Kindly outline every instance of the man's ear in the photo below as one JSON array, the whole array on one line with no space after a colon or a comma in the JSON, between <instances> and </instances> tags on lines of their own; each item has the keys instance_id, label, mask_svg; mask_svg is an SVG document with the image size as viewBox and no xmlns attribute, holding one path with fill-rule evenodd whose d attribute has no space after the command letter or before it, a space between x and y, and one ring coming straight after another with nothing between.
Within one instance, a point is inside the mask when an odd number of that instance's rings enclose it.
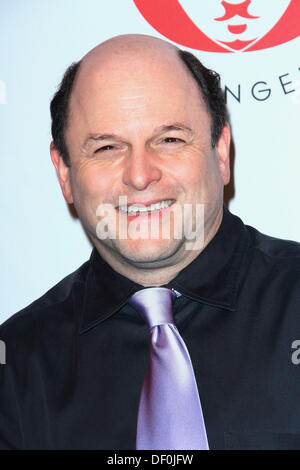
<instances>
[{"instance_id":1,"label":"man's ear","mask_svg":"<svg viewBox=\"0 0 300 470\"><path fill-rule=\"evenodd\" d=\"M64 197L67 203L69 204L73 203L73 199L72 194L70 180L70 169L64 162L62 157L52 141L50 145L50 152L52 161L55 167L56 171L62 191Z\"/></svg>"},{"instance_id":2,"label":"man's ear","mask_svg":"<svg viewBox=\"0 0 300 470\"><path fill-rule=\"evenodd\" d=\"M230 128L227 123L223 128L220 136L218 141L216 145L217 155L220 172L225 186L230 182L230 147L231 135Z\"/></svg>"}]
</instances>

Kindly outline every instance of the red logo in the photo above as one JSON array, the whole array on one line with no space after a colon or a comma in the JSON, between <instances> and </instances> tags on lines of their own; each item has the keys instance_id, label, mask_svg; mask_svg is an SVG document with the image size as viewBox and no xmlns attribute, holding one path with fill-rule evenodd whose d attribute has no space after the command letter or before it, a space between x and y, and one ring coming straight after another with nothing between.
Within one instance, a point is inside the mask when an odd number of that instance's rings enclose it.
<instances>
[{"instance_id":1,"label":"red logo","mask_svg":"<svg viewBox=\"0 0 300 470\"><path fill-rule=\"evenodd\" d=\"M278 0L270 2L270 0L209 0L204 3L197 0L134 0L135 4L148 23L167 38L181 45L194 49L213 52L221 52L252 51L270 48L289 41L300 35L300 0Z\"/></svg>"}]
</instances>

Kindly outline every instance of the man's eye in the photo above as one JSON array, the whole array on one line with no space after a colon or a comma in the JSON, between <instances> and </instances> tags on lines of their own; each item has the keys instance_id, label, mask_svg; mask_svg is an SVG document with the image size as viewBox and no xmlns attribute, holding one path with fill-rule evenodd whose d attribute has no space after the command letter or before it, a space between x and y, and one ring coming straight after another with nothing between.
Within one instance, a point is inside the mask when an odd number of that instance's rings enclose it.
<instances>
[{"instance_id":1,"label":"man's eye","mask_svg":"<svg viewBox=\"0 0 300 470\"><path fill-rule=\"evenodd\" d=\"M108 151L109 150L113 150L111 149L116 148L112 145L107 145L102 147L101 147L96 150L95 153L100 152Z\"/></svg>"},{"instance_id":2,"label":"man's eye","mask_svg":"<svg viewBox=\"0 0 300 470\"><path fill-rule=\"evenodd\" d=\"M168 137L162 140L164 141L162 142L166 143L170 143L185 142L182 139L173 137Z\"/></svg>"}]
</instances>

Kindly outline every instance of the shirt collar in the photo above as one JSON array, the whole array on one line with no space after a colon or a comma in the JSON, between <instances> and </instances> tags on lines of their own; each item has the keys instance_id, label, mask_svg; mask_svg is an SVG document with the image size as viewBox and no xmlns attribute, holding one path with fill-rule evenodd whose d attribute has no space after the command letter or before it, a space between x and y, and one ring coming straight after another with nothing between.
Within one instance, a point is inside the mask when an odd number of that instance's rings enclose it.
<instances>
[{"instance_id":1,"label":"shirt collar","mask_svg":"<svg viewBox=\"0 0 300 470\"><path fill-rule=\"evenodd\" d=\"M242 276L242 270L245 264L249 239L246 227L238 217L231 214L224 205L223 217L220 227L216 234L200 255L187 266L169 283L165 287L173 288L193 300L232 311L236 308L237 295ZM113 270L108 263L103 260L94 247L90 259L90 263L85 284L81 316L80 333L85 331L108 318L125 305L132 294L145 287L132 281Z\"/></svg>"}]
</instances>

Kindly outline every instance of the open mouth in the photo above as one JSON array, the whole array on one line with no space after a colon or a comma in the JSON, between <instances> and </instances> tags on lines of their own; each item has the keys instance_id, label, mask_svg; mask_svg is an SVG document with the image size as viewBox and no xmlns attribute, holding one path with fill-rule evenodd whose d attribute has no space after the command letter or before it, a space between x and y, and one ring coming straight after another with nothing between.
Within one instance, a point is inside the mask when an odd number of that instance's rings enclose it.
<instances>
[{"instance_id":1,"label":"open mouth","mask_svg":"<svg viewBox=\"0 0 300 470\"><path fill-rule=\"evenodd\" d=\"M146 205L140 204L133 204L120 206L117 208L121 214L125 214L129 217L146 216L150 216L153 214L158 213L163 210L169 208L175 201L173 198L164 200Z\"/></svg>"}]
</instances>

